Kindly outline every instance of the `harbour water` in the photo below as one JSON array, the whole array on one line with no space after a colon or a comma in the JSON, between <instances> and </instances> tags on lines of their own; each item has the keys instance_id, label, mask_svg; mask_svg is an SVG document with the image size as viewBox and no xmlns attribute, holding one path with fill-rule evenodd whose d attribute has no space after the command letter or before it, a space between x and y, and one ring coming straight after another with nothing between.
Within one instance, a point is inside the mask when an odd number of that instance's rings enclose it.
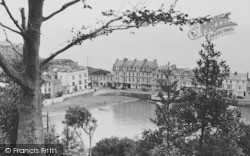
<instances>
[{"instance_id":1,"label":"harbour water","mask_svg":"<svg viewBox=\"0 0 250 156\"><path fill-rule=\"evenodd\" d=\"M146 101L137 101L135 102L126 103L104 106L106 107L99 107L90 109L90 111L97 120L98 126L94 134L93 141L94 144L103 138L114 136L122 137L126 137L133 138L140 137L142 132L147 129L152 129L156 128L154 124L149 119L155 117L155 105L151 104ZM62 120L64 119L64 114L59 114L51 116L51 122L55 124L58 132L62 132L63 128ZM250 125L250 108L244 107L240 107L239 109L242 113L242 120ZM86 136L85 142L87 146L88 140Z\"/></svg>"}]
</instances>

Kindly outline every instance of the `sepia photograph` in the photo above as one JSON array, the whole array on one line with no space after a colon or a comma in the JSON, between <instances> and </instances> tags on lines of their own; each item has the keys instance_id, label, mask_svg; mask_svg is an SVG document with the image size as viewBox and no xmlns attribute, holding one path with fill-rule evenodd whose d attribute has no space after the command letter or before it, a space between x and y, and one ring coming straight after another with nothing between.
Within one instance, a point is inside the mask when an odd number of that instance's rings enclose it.
<instances>
[{"instance_id":1,"label":"sepia photograph","mask_svg":"<svg viewBox=\"0 0 250 156\"><path fill-rule=\"evenodd\" d=\"M106 0L0 0L0 156L250 156L250 35L249 0Z\"/></svg>"}]
</instances>

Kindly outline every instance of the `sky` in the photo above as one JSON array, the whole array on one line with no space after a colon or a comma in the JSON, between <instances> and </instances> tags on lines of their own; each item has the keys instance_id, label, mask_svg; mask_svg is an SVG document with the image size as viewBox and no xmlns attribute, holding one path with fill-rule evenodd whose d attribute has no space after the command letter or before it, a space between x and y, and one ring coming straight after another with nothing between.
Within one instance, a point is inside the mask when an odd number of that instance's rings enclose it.
<instances>
[{"instance_id":1,"label":"sky","mask_svg":"<svg viewBox=\"0 0 250 156\"><path fill-rule=\"evenodd\" d=\"M196 67L196 62L199 58L198 51L202 49L201 45L205 40L205 38L195 40L191 40L188 36L189 27L185 25L184 31L180 31L178 27L166 25L157 25L159 26L136 29L132 29L124 31L118 31L113 33L108 36L101 36L91 40L84 41L82 45L74 47L55 58L63 58L72 59L82 65L87 65L87 56L89 60L89 66L108 70L112 70L112 66L116 60L125 58L141 60L145 59L150 60L156 59L159 65L165 65L169 62L176 65L181 68L191 68ZM230 67L232 72L236 71L241 72L246 72L250 71L250 17L249 0L179 0L176 6L177 10L188 14L190 18L197 17L202 17L208 15L215 16L224 13L231 12L230 19L238 25L236 28L235 33L219 37L212 42L217 46L214 48L222 53L222 59L225 60ZM83 9L83 2L79 3L42 24L40 55L43 58L47 57L54 52L62 48L73 35L71 32L72 28L76 30L83 26L89 26L98 27L95 23L99 20L105 20L100 12L112 9L120 12L126 9L133 9L133 6L145 6L150 9L157 9L163 2L167 8L173 1L171 0L87 0L84 1L94 9ZM65 2L69 2L69 0L45 0L44 7L44 16L48 15L52 12L59 9ZM19 8L24 7L27 14L27 1L6 0L15 18L20 20ZM0 22L15 28L13 24L9 19L3 7L0 7ZM22 38L8 31L8 38L15 43L22 43ZM0 41L5 40L5 36L2 30L0 30ZM132 30L136 34L131 34Z\"/></svg>"}]
</instances>

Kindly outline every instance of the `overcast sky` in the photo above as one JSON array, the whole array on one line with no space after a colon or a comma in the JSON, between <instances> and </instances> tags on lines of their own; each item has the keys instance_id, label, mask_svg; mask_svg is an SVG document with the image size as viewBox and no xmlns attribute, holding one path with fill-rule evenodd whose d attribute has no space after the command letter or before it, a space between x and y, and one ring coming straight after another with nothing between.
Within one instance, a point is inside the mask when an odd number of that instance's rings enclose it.
<instances>
[{"instance_id":1,"label":"overcast sky","mask_svg":"<svg viewBox=\"0 0 250 156\"><path fill-rule=\"evenodd\" d=\"M152 60L157 59L159 65L164 65L170 62L178 67L186 67L191 68L196 66L196 61L199 57L198 52L201 48L201 43L204 42L204 38L196 40L189 39L187 34L190 28L186 26L182 32L177 27L165 25L157 25L159 26L132 30L122 31L118 31L108 36L102 36L97 38L92 41L85 41L81 46L77 46L69 50L56 58L68 58L79 62L79 64L86 65L87 56L89 59L89 66L111 70L113 64L117 58L122 59L126 57L129 59L145 59ZM238 24L236 28L236 33L220 37L213 42L216 44L216 49L222 52L222 58L226 60L232 71L246 72L250 70L250 8L250 0L180 0L177 4L176 9L187 14L191 17L196 17L208 15L214 16L223 13L231 12L233 14L230 17L232 21ZM66 41L72 37L71 28L79 28L83 25L87 26L90 25L94 26L98 18L102 20L101 12L110 9L117 10L132 9L132 6L139 4L144 5L151 9L155 9L163 3L166 3L166 7L174 1L171 0L87 0L86 3L90 5L94 9L83 9L83 4L80 3L68 9L59 15L44 23L42 27L42 32L40 56L44 58L48 56L55 51L66 45ZM45 0L44 11L45 16L59 8L68 0ZM19 8L22 6L26 8L27 2L14 0L6 0L15 17L20 20ZM14 27L4 10L2 6L0 9L0 22ZM21 38L10 32L8 32L9 39L16 43L22 42ZM4 33L0 30L0 40L5 40ZM131 35L131 31L136 33Z\"/></svg>"}]
</instances>

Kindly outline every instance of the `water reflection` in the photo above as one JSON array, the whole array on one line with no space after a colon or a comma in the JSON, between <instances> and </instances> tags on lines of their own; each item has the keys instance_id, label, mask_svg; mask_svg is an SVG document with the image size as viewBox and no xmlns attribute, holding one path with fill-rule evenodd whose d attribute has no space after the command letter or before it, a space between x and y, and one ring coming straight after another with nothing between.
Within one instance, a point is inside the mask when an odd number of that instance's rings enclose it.
<instances>
[{"instance_id":1,"label":"water reflection","mask_svg":"<svg viewBox=\"0 0 250 156\"><path fill-rule=\"evenodd\" d=\"M93 141L94 144L103 138L114 136L134 138L137 134L139 137L143 130L148 129L154 129L155 125L148 118L155 118L155 106L144 101L136 101L138 102L125 103L107 106L100 109L98 108L91 109L90 111L97 120L98 126L94 134ZM61 135L63 128L62 120L64 119L65 112L62 114L55 114L51 116L51 122L56 124L57 130ZM238 109L242 112L242 120L250 125L250 108L244 108L242 107ZM85 135L84 140L88 146L88 139Z\"/></svg>"},{"instance_id":2,"label":"water reflection","mask_svg":"<svg viewBox=\"0 0 250 156\"><path fill-rule=\"evenodd\" d=\"M141 125L146 124L149 122L149 118L154 118L155 116L154 108L155 106L151 104L149 104L145 101L139 101L135 103L129 103L118 105L114 105L113 108L113 118L114 118L116 123L119 124L123 124L127 125L128 123L133 124L139 124Z\"/></svg>"},{"instance_id":3,"label":"water reflection","mask_svg":"<svg viewBox=\"0 0 250 156\"><path fill-rule=\"evenodd\" d=\"M98 127L95 133L94 138L94 142L96 142L101 139L107 137L115 136L132 138L136 135L140 135L143 130L151 128L151 129L155 128L154 123L150 122L149 118L154 118L155 116L154 109L154 105L150 104L145 101L140 101L136 102L130 103L125 103L121 104L108 106L102 109L109 110L107 111L100 111L98 108L90 110L90 111L97 120L98 122Z\"/></svg>"}]
</instances>

